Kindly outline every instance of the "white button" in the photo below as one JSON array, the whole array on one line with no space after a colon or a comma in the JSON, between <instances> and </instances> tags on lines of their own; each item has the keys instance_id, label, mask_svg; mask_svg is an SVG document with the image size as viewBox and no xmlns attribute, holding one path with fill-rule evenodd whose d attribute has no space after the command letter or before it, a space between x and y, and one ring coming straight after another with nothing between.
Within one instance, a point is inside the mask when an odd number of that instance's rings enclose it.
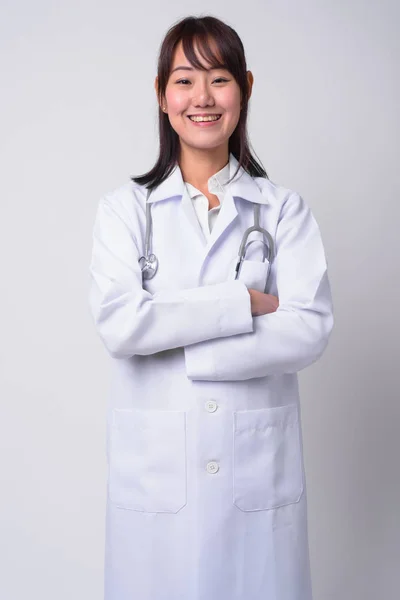
<instances>
[{"instance_id":1,"label":"white button","mask_svg":"<svg viewBox=\"0 0 400 600\"><path fill-rule=\"evenodd\" d=\"M213 461L211 461L207 464L207 468L206 466L208 472L213 474L217 472L219 470L219 466L217 462Z\"/></svg>"},{"instance_id":2,"label":"white button","mask_svg":"<svg viewBox=\"0 0 400 600\"><path fill-rule=\"evenodd\" d=\"M206 402L205 406L207 411L210 412L215 412L218 406L216 402L212 400L210 400Z\"/></svg>"}]
</instances>

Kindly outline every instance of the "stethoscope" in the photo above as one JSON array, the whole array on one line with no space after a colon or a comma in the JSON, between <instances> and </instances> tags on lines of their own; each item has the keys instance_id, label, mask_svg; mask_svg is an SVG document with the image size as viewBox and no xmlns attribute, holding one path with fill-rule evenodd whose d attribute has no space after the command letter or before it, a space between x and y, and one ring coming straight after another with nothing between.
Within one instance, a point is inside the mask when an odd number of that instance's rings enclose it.
<instances>
[{"instance_id":1,"label":"stethoscope","mask_svg":"<svg viewBox=\"0 0 400 600\"><path fill-rule=\"evenodd\" d=\"M254 214L254 225L245 230L239 250L238 258L235 269L235 275L234 279L238 279L243 262L245 259L247 248L254 242L261 242L263 245L263 263L267 258L269 265L267 279L268 279L270 268L274 255L274 243L272 237L267 230L259 226L260 205L253 202ZM148 200L152 190L147 190L146 207L146 224L145 247L145 255L139 258L139 263L142 273L142 279L152 279L155 275L158 269L159 262L155 254L150 251L150 242L152 226L151 205ZM247 242L248 237L254 231L262 232L263 240L254 240Z\"/></svg>"}]
</instances>

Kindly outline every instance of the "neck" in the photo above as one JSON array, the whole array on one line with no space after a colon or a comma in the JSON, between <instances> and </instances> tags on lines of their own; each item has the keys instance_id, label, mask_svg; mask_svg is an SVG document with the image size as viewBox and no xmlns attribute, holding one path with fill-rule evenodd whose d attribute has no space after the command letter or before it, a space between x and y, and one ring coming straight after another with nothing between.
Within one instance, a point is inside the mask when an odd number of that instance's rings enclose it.
<instances>
[{"instance_id":1,"label":"neck","mask_svg":"<svg viewBox=\"0 0 400 600\"><path fill-rule=\"evenodd\" d=\"M189 183L197 189L201 191L208 190L207 183L209 178L223 168L229 162L229 153L227 145L220 146L214 149L201 149L185 146L181 141L179 164L184 181Z\"/></svg>"}]
</instances>

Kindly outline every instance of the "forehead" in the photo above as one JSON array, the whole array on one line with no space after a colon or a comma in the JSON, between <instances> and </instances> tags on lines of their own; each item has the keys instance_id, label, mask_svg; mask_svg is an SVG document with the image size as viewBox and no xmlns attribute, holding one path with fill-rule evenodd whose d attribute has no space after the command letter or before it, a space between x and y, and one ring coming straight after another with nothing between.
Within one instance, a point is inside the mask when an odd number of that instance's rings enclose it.
<instances>
[{"instance_id":1,"label":"forehead","mask_svg":"<svg viewBox=\"0 0 400 600\"><path fill-rule=\"evenodd\" d=\"M188 65L192 66L189 60L184 53L182 41L179 41L175 49L171 66L171 69L179 65ZM199 45L196 39L193 42L193 48L195 53L198 60L204 67L208 68L210 63L207 60L201 53L201 51L205 53L203 49L200 50ZM207 43L213 54L220 59L221 57L218 47L216 43L212 38L208 38Z\"/></svg>"}]
</instances>

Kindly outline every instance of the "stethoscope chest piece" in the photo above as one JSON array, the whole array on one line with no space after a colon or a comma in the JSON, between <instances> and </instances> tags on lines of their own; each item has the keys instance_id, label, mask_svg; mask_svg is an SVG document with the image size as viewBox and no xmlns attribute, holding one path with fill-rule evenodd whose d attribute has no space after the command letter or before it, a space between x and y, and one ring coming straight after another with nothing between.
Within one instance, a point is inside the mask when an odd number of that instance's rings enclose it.
<instances>
[{"instance_id":1,"label":"stethoscope chest piece","mask_svg":"<svg viewBox=\"0 0 400 600\"><path fill-rule=\"evenodd\" d=\"M155 275L157 271L158 267L158 260L154 253L147 256L143 256L139 259L139 263L142 273L143 279L152 279Z\"/></svg>"}]
</instances>

